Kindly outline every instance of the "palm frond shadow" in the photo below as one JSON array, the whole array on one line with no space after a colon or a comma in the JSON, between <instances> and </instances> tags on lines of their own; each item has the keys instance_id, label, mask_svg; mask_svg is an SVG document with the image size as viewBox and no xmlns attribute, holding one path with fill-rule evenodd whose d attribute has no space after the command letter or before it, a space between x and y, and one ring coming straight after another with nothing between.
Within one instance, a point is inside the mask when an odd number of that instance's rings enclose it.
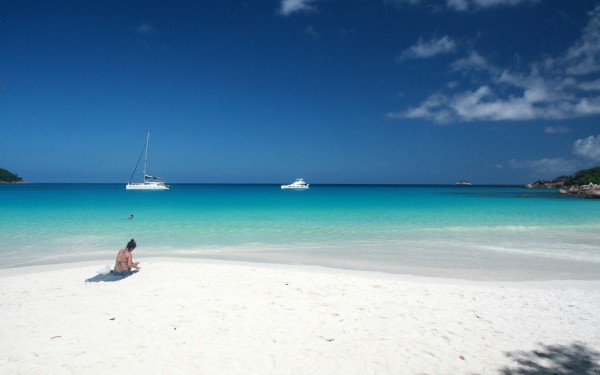
<instances>
[{"instance_id":1,"label":"palm frond shadow","mask_svg":"<svg viewBox=\"0 0 600 375\"><path fill-rule=\"evenodd\" d=\"M505 355L516 362L516 366L511 366L501 369L500 373L504 375L600 375L600 353L580 343L574 343L570 345L546 345L540 344L540 349L528 352L522 351L509 352Z\"/></svg>"}]
</instances>

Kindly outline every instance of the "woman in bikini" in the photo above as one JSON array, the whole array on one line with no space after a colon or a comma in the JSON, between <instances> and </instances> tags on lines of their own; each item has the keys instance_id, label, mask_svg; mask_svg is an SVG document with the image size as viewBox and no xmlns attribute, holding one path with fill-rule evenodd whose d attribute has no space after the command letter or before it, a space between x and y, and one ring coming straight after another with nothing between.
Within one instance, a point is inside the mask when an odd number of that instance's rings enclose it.
<instances>
[{"instance_id":1,"label":"woman in bikini","mask_svg":"<svg viewBox=\"0 0 600 375\"><path fill-rule=\"evenodd\" d=\"M124 275L132 273L131 269L134 268L139 269L139 262L132 262L132 252L136 247L136 243L134 239L132 239L127 244L125 249L121 249L118 253L116 258L116 262L114 267L113 274L120 275Z\"/></svg>"}]
</instances>

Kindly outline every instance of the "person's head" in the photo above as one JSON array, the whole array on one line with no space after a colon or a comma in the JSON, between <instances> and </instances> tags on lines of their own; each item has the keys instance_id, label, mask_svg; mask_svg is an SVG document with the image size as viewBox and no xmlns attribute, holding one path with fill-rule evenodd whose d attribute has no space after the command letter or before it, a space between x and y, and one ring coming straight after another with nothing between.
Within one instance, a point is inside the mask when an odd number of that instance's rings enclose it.
<instances>
[{"instance_id":1,"label":"person's head","mask_svg":"<svg viewBox=\"0 0 600 375\"><path fill-rule=\"evenodd\" d=\"M136 243L134 239L132 239L127 243L126 247L129 251L133 251L136 247Z\"/></svg>"}]
</instances>

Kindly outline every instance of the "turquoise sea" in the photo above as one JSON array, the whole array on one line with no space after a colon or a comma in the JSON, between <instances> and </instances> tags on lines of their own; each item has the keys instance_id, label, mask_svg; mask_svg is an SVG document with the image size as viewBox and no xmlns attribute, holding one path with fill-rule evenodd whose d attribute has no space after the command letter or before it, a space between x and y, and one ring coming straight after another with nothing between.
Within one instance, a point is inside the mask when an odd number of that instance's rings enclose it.
<instances>
[{"instance_id":1,"label":"turquoise sea","mask_svg":"<svg viewBox=\"0 0 600 375\"><path fill-rule=\"evenodd\" d=\"M133 256L139 260L160 256L209 258L312 265L424 275L499 280L544 279L600 279L600 200L559 196L555 190L499 186L434 186L312 185L309 191L282 191L278 185L240 185L172 184L170 192L126 191L124 184L29 184L25 185L0 185L0 268L97 259L100 265L111 264L116 252L134 237L138 244Z\"/></svg>"}]
</instances>

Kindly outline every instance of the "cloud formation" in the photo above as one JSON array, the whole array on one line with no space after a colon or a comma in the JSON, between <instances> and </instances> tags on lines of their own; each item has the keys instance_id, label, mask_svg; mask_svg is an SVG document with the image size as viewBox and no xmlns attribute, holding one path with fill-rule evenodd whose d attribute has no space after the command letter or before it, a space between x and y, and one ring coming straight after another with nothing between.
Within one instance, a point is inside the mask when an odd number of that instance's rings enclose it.
<instances>
[{"instance_id":1,"label":"cloud formation","mask_svg":"<svg viewBox=\"0 0 600 375\"><path fill-rule=\"evenodd\" d=\"M288 16L294 13L312 11L317 9L311 4L318 0L282 0L280 5L279 14L283 16Z\"/></svg>"},{"instance_id":2,"label":"cloud formation","mask_svg":"<svg viewBox=\"0 0 600 375\"><path fill-rule=\"evenodd\" d=\"M486 59L475 51L471 51L467 57L457 60L451 64L451 68L454 72L458 72L462 71L466 72L473 71L491 71L496 69L488 63Z\"/></svg>"},{"instance_id":3,"label":"cloud formation","mask_svg":"<svg viewBox=\"0 0 600 375\"><path fill-rule=\"evenodd\" d=\"M589 166L591 164L600 162L600 135L596 136L590 136L586 138L577 140L573 143L572 150L573 154L581 159L577 160L575 159L553 158L545 158L537 160L513 160L497 165L499 169L505 168L520 169L524 169L539 175L546 176L570 175L575 171ZM560 127L554 127L561 131L566 128ZM552 127L546 128L547 132Z\"/></svg>"},{"instance_id":4,"label":"cloud formation","mask_svg":"<svg viewBox=\"0 0 600 375\"><path fill-rule=\"evenodd\" d=\"M409 59L421 59L430 58L440 54L455 52L456 48L456 43L448 36L444 36L437 39L433 39L429 41L425 41L421 39L413 46L404 51L399 58L400 60Z\"/></svg>"},{"instance_id":5,"label":"cloud formation","mask_svg":"<svg viewBox=\"0 0 600 375\"><path fill-rule=\"evenodd\" d=\"M577 140L573 146L573 153L576 155L593 162L600 162L600 135L595 137L594 136L590 136L584 139Z\"/></svg>"},{"instance_id":6,"label":"cloud formation","mask_svg":"<svg viewBox=\"0 0 600 375\"><path fill-rule=\"evenodd\" d=\"M550 134L564 134L569 133L573 130L571 128L563 126L557 125L559 126L549 126L544 129L545 133Z\"/></svg>"},{"instance_id":7,"label":"cloud formation","mask_svg":"<svg viewBox=\"0 0 600 375\"><path fill-rule=\"evenodd\" d=\"M489 62L476 51L471 51L469 55L452 63L449 71L468 75L484 74L485 81L478 87L460 92L446 92L440 91L432 94L417 106L398 112L387 113L388 118L424 119L438 123L481 121L519 121L539 119L569 119L600 114L600 79L596 76L600 69L600 3L590 14L590 19L580 38L562 55L533 63L529 72L521 72L498 68Z\"/></svg>"}]
</instances>

